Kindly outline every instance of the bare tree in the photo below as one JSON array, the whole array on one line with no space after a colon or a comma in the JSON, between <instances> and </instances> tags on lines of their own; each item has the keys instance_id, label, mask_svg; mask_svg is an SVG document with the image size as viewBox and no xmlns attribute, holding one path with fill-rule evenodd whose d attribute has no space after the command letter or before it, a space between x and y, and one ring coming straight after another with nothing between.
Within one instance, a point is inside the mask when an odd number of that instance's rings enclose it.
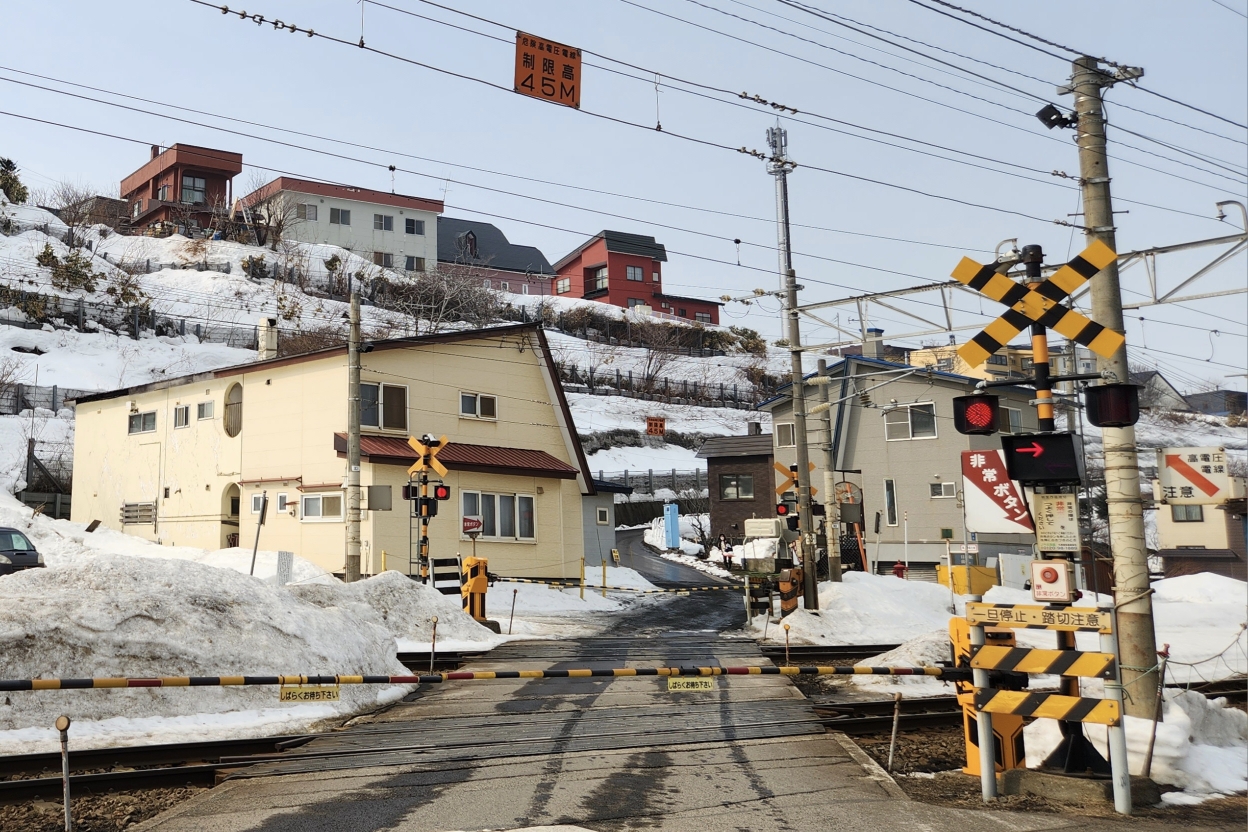
<instances>
[{"instance_id":1,"label":"bare tree","mask_svg":"<svg viewBox=\"0 0 1248 832\"><path fill-rule=\"evenodd\" d=\"M378 278L385 281L381 291L377 293L377 303L383 307L418 319L426 334L439 332L454 324L465 323L474 326L484 326L498 319L503 305L498 293L483 284L492 272L471 265L442 263L435 271L420 273L401 279L395 279L385 276Z\"/></svg>"},{"instance_id":2,"label":"bare tree","mask_svg":"<svg viewBox=\"0 0 1248 832\"><path fill-rule=\"evenodd\" d=\"M268 245L272 251L278 251L278 246L297 225L305 221L305 217L301 215L301 206L294 200L279 191L273 190L248 206L253 218L258 245ZM255 170L250 178L248 186L251 193L262 193L267 184L262 174Z\"/></svg>"},{"instance_id":3,"label":"bare tree","mask_svg":"<svg viewBox=\"0 0 1248 832\"><path fill-rule=\"evenodd\" d=\"M638 322L632 326L634 337L647 345L641 372L641 387L643 391L651 393L657 392L660 380L666 378L669 370L676 362L678 356L676 350L681 346L682 334L676 326L654 322Z\"/></svg>"},{"instance_id":4,"label":"bare tree","mask_svg":"<svg viewBox=\"0 0 1248 832\"><path fill-rule=\"evenodd\" d=\"M45 207L53 210L68 229L64 243L71 248L81 247L84 242L81 232L91 221L91 208L95 191L89 184L74 180L62 180L54 183L51 187L36 194L36 199Z\"/></svg>"}]
</instances>

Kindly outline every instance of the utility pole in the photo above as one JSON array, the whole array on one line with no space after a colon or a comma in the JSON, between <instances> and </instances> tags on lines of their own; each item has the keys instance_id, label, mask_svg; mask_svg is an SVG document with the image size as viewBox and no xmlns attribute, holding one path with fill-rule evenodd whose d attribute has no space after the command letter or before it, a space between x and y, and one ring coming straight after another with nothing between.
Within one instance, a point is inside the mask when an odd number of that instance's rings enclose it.
<instances>
[{"instance_id":1,"label":"utility pole","mask_svg":"<svg viewBox=\"0 0 1248 832\"><path fill-rule=\"evenodd\" d=\"M777 126L766 131L766 136L771 153L766 169L775 178L776 192L778 269L780 280L779 290L784 293L787 289L787 274L793 269L787 182L787 175L794 165L787 157L787 130L780 127L777 119Z\"/></svg>"},{"instance_id":2,"label":"utility pole","mask_svg":"<svg viewBox=\"0 0 1248 832\"><path fill-rule=\"evenodd\" d=\"M829 579L833 582L842 582L842 569L840 545L840 521L835 491L835 463L832 439L832 425L829 383L823 383L819 385L822 391L822 403L814 409L822 411L822 417L824 437L822 444L825 456L823 481L824 493L823 501L825 510L824 521L825 536L829 560ZM818 376L826 379L827 360L820 358L818 362Z\"/></svg>"},{"instance_id":3,"label":"utility pole","mask_svg":"<svg viewBox=\"0 0 1248 832\"><path fill-rule=\"evenodd\" d=\"M361 313L358 281L351 279L348 354L348 444L346 552L345 581L350 582L358 581L361 576L361 488L360 482L361 454L361 373L360 358L361 330L360 321Z\"/></svg>"},{"instance_id":4,"label":"utility pole","mask_svg":"<svg viewBox=\"0 0 1248 832\"><path fill-rule=\"evenodd\" d=\"M1110 544L1113 559L1114 589L1122 678L1127 695L1124 709L1128 715L1151 718L1154 713L1158 688L1156 641L1149 584L1140 487L1140 476L1134 427L1112 428L1103 428L1104 465ZM1143 76L1143 70L1124 67L1113 73L1099 68L1097 59L1085 56L1074 60L1070 88L1074 95L1084 217L1088 240L1099 239L1117 252L1107 157L1102 91L1119 80L1130 80ZM1119 334L1125 332L1117 261L1110 264L1091 279L1092 319ZM1099 358L1098 369L1113 373L1113 382L1129 382L1127 353L1124 345L1109 359Z\"/></svg>"}]
</instances>

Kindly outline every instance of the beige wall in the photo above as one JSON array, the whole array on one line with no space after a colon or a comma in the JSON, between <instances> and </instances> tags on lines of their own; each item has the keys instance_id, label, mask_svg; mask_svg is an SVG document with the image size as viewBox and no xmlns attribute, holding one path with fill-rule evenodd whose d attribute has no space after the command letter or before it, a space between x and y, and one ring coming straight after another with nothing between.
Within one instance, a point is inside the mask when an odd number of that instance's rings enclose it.
<instances>
[{"instance_id":1,"label":"beige wall","mask_svg":"<svg viewBox=\"0 0 1248 832\"><path fill-rule=\"evenodd\" d=\"M347 462L334 450L334 434L346 430L346 356L333 355L296 364L262 366L222 378L186 383L77 406L73 519L84 523L96 518L117 529L122 503L155 500L159 509L155 525L127 525L122 530L166 544L219 548L230 531L225 500L232 486L240 489L239 544L249 548L255 539L257 516L251 512L251 496L267 491L271 509L260 536L261 549L292 551L331 571L340 571L344 565L345 523L305 519L299 500L303 494L342 494ZM362 356L362 381L407 386L408 430L384 431L366 427L365 434L447 436L451 442L543 450L576 468L574 427L565 425L528 334L443 344L375 350ZM429 528L434 556L471 552L471 543L460 534L460 489L534 495L536 538L533 542L479 541L478 555L490 558L490 570L500 574L557 577L578 576L582 553L581 486L575 480L451 471L446 481L454 491ZM387 551L387 567L407 572L409 517L399 489L407 480L405 465L371 463L363 462L361 484L391 484L394 511L365 511L362 524L364 572L380 571L382 550ZM460 391L497 396L498 420L484 420L459 416ZM236 438L227 437L223 425L225 392L236 382L243 387L242 430ZM156 411L156 432L127 435L127 420L132 400L139 412ZM189 427L172 428L177 404L191 405ZM196 420L196 402L214 401L213 419ZM278 512L278 494L287 494L291 510Z\"/></svg>"}]
</instances>

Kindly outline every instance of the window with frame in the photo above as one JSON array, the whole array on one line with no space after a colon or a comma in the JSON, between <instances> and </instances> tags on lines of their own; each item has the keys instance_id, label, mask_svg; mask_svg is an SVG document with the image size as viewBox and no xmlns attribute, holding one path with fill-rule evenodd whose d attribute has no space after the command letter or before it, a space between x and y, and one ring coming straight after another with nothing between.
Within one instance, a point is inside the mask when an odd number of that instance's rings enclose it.
<instances>
[{"instance_id":1,"label":"window with frame","mask_svg":"<svg viewBox=\"0 0 1248 832\"><path fill-rule=\"evenodd\" d=\"M610 513L608 508L602 507L596 508L596 521L597 525L610 525Z\"/></svg>"},{"instance_id":2,"label":"window with frame","mask_svg":"<svg viewBox=\"0 0 1248 832\"><path fill-rule=\"evenodd\" d=\"M204 178L187 175L183 175L182 180L182 188L181 201L185 203L198 204L204 204L207 202L206 191L206 182Z\"/></svg>"},{"instance_id":3,"label":"window with frame","mask_svg":"<svg viewBox=\"0 0 1248 832\"><path fill-rule=\"evenodd\" d=\"M297 220L314 221L318 220L318 206L315 204L298 204L296 207L296 216Z\"/></svg>"},{"instance_id":4,"label":"window with frame","mask_svg":"<svg viewBox=\"0 0 1248 832\"><path fill-rule=\"evenodd\" d=\"M1170 505L1172 521L1177 523L1190 522L1203 522L1203 506L1199 505L1187 505L1174 504Z\"/></svg>"},{"instance_id":5,"label":"window with frame","mask_svg":"<svg viewBox=\"0 0 1248 832\"><path fill-rule=\"evenodd\" d=\"M628 308L631 309L637 306L642 306L646 303L644 299L634 298L628 298L627 300Z\"/></svg>"},{"instance_id":6,"label":"window with frame","mask_svg":"<svg viewBox=\"0 0 1248 832\"><path fill-rule=\"evenodd\" d=\"M188 405L174 407L174 429L189 427L190 415L190 409Z\"/></svg>"},{"instance_id":7,"label":"window with frame","mask_svg":"<svg viewBox=\"0 0 1248 832\"><path fill-rule=\"evenodd\" d=\"M214 417L214 401L208 401L206 402L201 402L197 404L197 420L208 420Z\"/></svg>"},{"instance_id":8,"label":"window with frame","mask_svg":"<svg viewBox=\"0 0 1248 832\"><path fill-rule=\"evenodd\" d=\"M937 436L935 411L934 404L929 403L898 406L885 412L885 439L891 441L932 438Z\"/></svg>"},{"instance_id":9,"label":"window with frame","mask_svg":"<svg viewBox=\"0 0 1248 832\"><path fill-rule=\"evenodd\" d=\"M1002 407L1000 410L1001 415L999 427L1001 433L1006 434L1019 434L1023 432L1022 421L1022 411L1018 408Z\"/></svg>"},{"instance_id":10,"label":"window with frame","mask_svg":"<svg viewBox=\"0 0 1248 832\"><path fill-rule=\"evenodd\" d=\"M555 283L555 289L557 294L569 293L570 289L570 278L560 278Z\"/></svg>"},{"instance_id":11,"label":"window with frame","mask_svg":"<svg viewBox=\"0 0 1248 832\"><path fill-rule=\"evenodd\" d=\"M330 212L330 223L346 226L351 225L351 210L331 207Z\"/></svg>"},{"instance_id":12,"label":"window with frame","mask_svg":"<svg viewBox=\"0 0 1248 832\"><path fill-rule=\"evenodd\" d=\"M361 393L361 425L388 430L407 431L407 387L399 385L392 385L373 383L362 383L360 387Z\"/></svg>"},{"instance_id":13,"label":"window with frame","mask_svg":"<svg viewBox=\"0 0 1248 832\"><path fill-rule=\"evenodd\" d=\"M709 313L701 312L695 312L694 317L695 321L703 323L712 323L712 318Z\"/></svg>"},{"instance_id":14,"label":"window with frame","mask_svg":"<svg viewBox=\"0 0 1248 832\"><path fill-rule=\"evenodd\" d=\"M426 262L424 257L406 256L405 261L405 269L408 271L425 272L426 268Z\"/></svg>"},{"instance_id":15,"label":"window with frame","mask_svg":"<svg viewBox=\"0 0 1248 832\"><path fill-rule=\"evenodd\" d=\"M336 493L310 494L302 495L301 501L302 505L301 513L303 521L312 522L336 522L342 519L343 498L341 492Z\"/></svg>"},{"instance_id":16,"label":"window with frame","mask_svg":"<svg viewBox=\"0 0 1248 832\"><path fill-rule=\"evenodd\" d=\"M261 513L263 507L264 497L263 493L258 493L251 495L251 513L257 515Z\"/></svg>"},{"instance_id":17,"label":"window with frame","mask_svg":"<svg viewBox=\"0 0 1248 832\"><path fill-rule=\"evenodd\" d=\"M492 420L497 419L497 398L490 395L466 392L461 392L460 416L465 417Z\"/></svg>"},{"instance_id":18,"label":"window with frame","mask_svg":"<svg viewBox=\"0 0 1248 832\"><path fill-rule=\"evenodd\" d=\"M529 285L525 282L521 287L521 294L525 295L529 295Z\"/></svg>"},{"instance_id":19,"label":"window with frame","mask_svg":"<svg viewBox=\"0 0 1248 832\"><path fill-rule=\"evenodd\" d=\"M657 271L652 273L652 282L656 283L660 282L660 275Z\"/></svg>"},{"instance_id":20,"label":"window with frame","mask_svg":"<svg viewBox=\"0 0 1248 832\"><path fill-rule=\"evenodd\" d=\"M779 423L774 426L775 443L776 447L796 447L795 437L794 423Z\"/></svg>"},{"instance_id":21,"label":"window with frame","mask_svg":"<svg viewBox=\"0 0 1248 832\"><path fill-rule=\"evenodd\" d=\"M487 278L482 281L483 288L488 289L492 289L492 281Z\"/></svg>"},{"instance_id":22,"label":"window with frame","mask_svg":"<svg viewBox=\"0 0 1248 832\"><path fill-rule=\"evenodd\" d=\"M393 222L394 218L392 215L374 214L374 230L393 231Z\"/></svg>"},{"instance_id":23,"label":"window with frame","mask_svg":"<svg viewBox=\"0 0 1248 832\"><path fill-rule=\"evenodd\" d=\"M518 494L496 494L472 491L461 491L462 516L480 516L482 523L481 537L487 539L528 541L535 540L535 499L532 495Z\"/></svg>"},{"instance_id":24,"label":"window with frame","mask_svg":"<svg viewBox=\"0 0 1248 832\"><path fill-rule=\"evenodd\" d=\"M285 512L289 510L291 506L288 497L287 493L279 493L276 498L276 507L278 512Z\"/></svg>"},{"instance_id":25,"label":"window with frame","mask_svg":"<svg viewBox=\"0 0 1248 832\"><path fill-rule=\"evenodd\" d=\"M169 201L170 186L167 184L162 184L158 190L158 200L163 201Z\"/></svg>"},{"instance_id":26,"label":"window with frame","mask_svg":"<svg viewBox=\"0 0 1248 832\"><path fill-rule=\"evenodd\" d=\"M142 214L143 201L139 199L135 201L133 206L132 215L133 218L137 218Z\"/></svg>"},{"instance_id":27,"label":"window with frame","mask_svg":"<svg viewBox=\"0 0 1248 832\"><path fill-rule=\"evenodd\" d=\"M499 287L500 291L509 292L510 290L510 285L508 281L500 281Z\"/></svg>"},{"instance_id":28,"label":"window with frame","mask_svg":"<svg viewBox=\"0 0 1248 832\"><path fill-rule=\"evenodd\" d=\"M626 266L626 279L630 281L635 281L640 282L644 281L644 272L642 268L638 266L630 266Z\"/></svg>"},{"instance_id":29,"label":"window with frame","mask_svg":"<svg viewBox=\"0 0 1248 832\"><path fill-rule=\"evenodd\" d=\"M720 474L719 481L720 500L754 500L753 476L748 474Z\"/></svg>"},{"instance_id":30,"label":"window with frame","mask_svg":"<svg viewBox=\"0 0 1248 832\"><path fill-rule=\"evenodd\" d=\"M608 268L604 266L599 268L594 271L592 279L592 289L595 290L605 289L609 286Z\"/></svg>"},{"instance_id":31,"label":"window with frame","mask_svg":"<svg viewBox=\"0 0 1248 832\"><path fill-rule=\"evenodd\" d=\"M955 498L957 495L957 490L956 483L950 482L934 482L929 484L930 497L934 499L947 498Z\"/></svg>"},{"instance_id":32,"label":"window with frame","mask_svg":"<svg viewBox=\"0 0 1248 832\"><path fill-rule=\"evenodd\" d=\"M994 355L989 356L986 363L994 365L1008 365L1008 358L1004 355L998 355L994 354Z\"/></svg>"},{"instance_id":33,"label":"window with frame","mask_svg":"<svg viewBox=\"0 0 1248 832\"><path fill-rule=\"evenodd\" d=\"M425 224L423 220L412 218L405 218L405 233L413 235L425 235Z\"/></svg>"},{"instance_id":34,"label":"window with frame","mask_svg":"<svg viewBox=\"0 0 1248 832\"><path fill-rule=\"evenodd\" d=\"M135 434L153 432L156 430L156 411L150 411L148 412L130 414L128 420L128 434Z\"/></svg>"},{"instance_id":35,"label":"window with frame","mask_svg":"<svg viewBox=\"0 0 1248 832\"><path fill-rule=\"evenodd\" d=\"M375 265L387 268L393 268L393 255L390 253L374 251L373 254L373 261Z\"/></svg>"},{"instance_id":36,"label":"window with frame","mask_svg":"<svg viewBox=\"0 0 1248 832\"><path fill-rule=\"evenodd\" d=\"M898 526L898 509L896 483L894 479L884 479L884 488L885 520L888 526Z\"/></svg>"}]
</instances>

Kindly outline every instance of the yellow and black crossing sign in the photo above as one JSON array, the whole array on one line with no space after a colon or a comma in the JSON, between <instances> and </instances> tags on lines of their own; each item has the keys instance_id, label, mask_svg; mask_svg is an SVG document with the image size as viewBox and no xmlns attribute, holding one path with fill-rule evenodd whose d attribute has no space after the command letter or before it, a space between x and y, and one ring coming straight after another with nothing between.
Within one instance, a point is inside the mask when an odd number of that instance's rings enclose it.
<instances>
[{"instance_id":1,"label":"yellow and black crossing sign","mask_svg":"<svg viewBox=\"0 0 1248 832\"><path fill-rule=\"evenodd\" d=\"M409 477L421 472L430 467L441 476L445 477L449 471L437 457L438 452L447 445L447 438L444 434L437 442L427 445L413 437L409 437L408 443L418 454L417 460L408 470Z\"/></svg>"},{"instance_id":2,"label":"yellow and black crossing sign","mask_svg":"<svg viewBox=\"0 0 1248 832\"><path fill-rule=\"evenodd\" d=\"M798 476L797 471L777 463L772 463L775 470L781 474L783 479L782 483L774 489L778 495L782 495L786 492L797 487L798 481ZM812 498L817 495L818 489L811 485L810 492ZM817 468L813 462L808 462L808 471L812 472Z\"/></svg>"},{"instance_id":3,"label":"yellow and black crossing sign","mask_svg":"<svg viewBox=\"0 0 1248 832\"><path fill-rule=\"evenodd\" d=\"M1097 699L1065 695L1001 690L985 688L975 690L975 707L981 712L993 714L1009 714L1025 717L1047 718L1073 722L1087 722L1109 725L1118 725L1120 721L1120 710L1117 702L1110 699Z\"/></svg>"},{"instance_id":4,"label":"yellow and black crossing sign","mask_svg":"<svg viewBox=\"0 0 1248 832\"><path fill-rule=\"evenodd\" d=\"M951 274L959 282L1011 308L958 349L958 356L972 367L978 367L1026 328L1036 323L1049 328L1104 357L1111 357L1125 342L1124 336L1092 321L1082 314L1061 303L1089 279L1116 259L1116 253L1098 239L1042 283L1031 286L1021 284L998 272L994 265L983 265L964 257Z\"/></svg>"},{"instance_id":5,"label":"yellow and black crossing sign","mask_svg":"<svg viewBox=\"0 0 1248 832\"><path fill-rule=\"evenodd\" d=\"M1115 657L1108 653L1066 650L1033 649L1013 647L984 645L975 652L970 661L971 668L1034 674L1043 674L1110 679L1116 676Z\"/></svg>"},{"instance_id":6,"label":"yellow and black crossing sign","mask_svg":"<svg viewBox=\"0 0 1248 832\"><path fill-rule=\"evenodd\" d=\"M1112 615L1100 610L1052 605L1020 605L971 602L966 604L966 615L970 625L1050 630L1074 632L1096 632L1107 634L1112 632Z\"/></svg>"}]
</instances>

